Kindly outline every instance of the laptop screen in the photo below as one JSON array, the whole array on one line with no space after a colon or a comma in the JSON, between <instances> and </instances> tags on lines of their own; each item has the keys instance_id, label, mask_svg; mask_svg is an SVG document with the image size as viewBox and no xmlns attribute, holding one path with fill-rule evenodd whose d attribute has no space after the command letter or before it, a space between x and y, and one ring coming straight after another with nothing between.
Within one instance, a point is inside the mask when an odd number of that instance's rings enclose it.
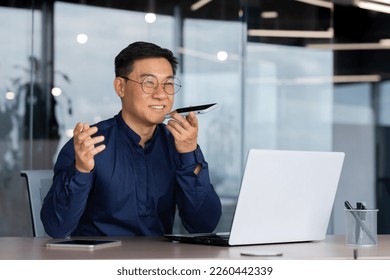
<instances>
[{"instance_id":1,"label":"laptop screen","mask_svg":"<svg viewBox=\"0 0 390 280\"><path fill-rule=\"evenodd\" d=\"M345 155L341 152L294 151L278 150L263 150L253 149L249 151L239 193L229 236L227 240L221 239L219 234L174 234L166 235L167 239L190 243L218 245L248 245L310 241L321 240L325 238Z\"/></svg>"},{"instance_id":2,"label":"laptop screen","mask_svg":"<svg viewBox=\"0 0 390 280\"><path fill-rule=\"evenodd\" d=\"M338 152L269 150L253 149L249 151L230 234L229 245L235 245L256 244L321 240L325 238L344 159L344 153Z\"/></svg>"}]
</instances>

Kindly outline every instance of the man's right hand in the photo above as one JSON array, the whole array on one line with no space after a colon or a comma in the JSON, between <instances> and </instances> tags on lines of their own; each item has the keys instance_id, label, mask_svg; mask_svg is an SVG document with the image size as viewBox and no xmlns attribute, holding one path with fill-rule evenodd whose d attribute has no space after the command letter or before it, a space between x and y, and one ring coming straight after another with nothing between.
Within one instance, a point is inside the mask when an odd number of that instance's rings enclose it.
<instances>
[{"instance_id":1,"label":"man's right hand","mask_svg":"<svg viewBox=\"0 0 390 280\"><path fill-rule=\"evenodd\" d=\"M95 165L94 156L104 150L106 146L103 144L96 146L98 144L104 141L104 136L100 136L92 137L98 130L98 128L94 126L90 128L89 124L83 123L77 123L73 132L74 139L75 159L75 166L78 171L86 173L92 171Z\"/></svg>"}]
</instances>

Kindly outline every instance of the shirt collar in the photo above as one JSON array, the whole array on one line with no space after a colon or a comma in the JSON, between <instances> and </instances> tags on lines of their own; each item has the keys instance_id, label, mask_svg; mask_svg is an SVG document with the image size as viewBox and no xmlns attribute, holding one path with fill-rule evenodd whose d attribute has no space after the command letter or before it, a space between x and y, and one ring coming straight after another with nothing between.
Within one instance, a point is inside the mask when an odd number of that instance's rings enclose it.
<instances>
[{"instance_id":1,"label":"shirt collar","mask_svg":"<svg viewBox=\"0 0 390 280\"><path fill-rule=\"evenodd\" d=\"M115 117L117 121L119 127L121 132L125 133L126 137L126 138L130 139L136 143L137 144L140 142L141 138L138 134L133 131L125 122L123 118L121 112L123 111L120 111Z\"/></svg>"},{"instance_id":2,"label":"shirt collar","mask_svg":"<svg viewBox=\"0 0 390 280\"><path fill-rule=\"evenodd\" d=\"M127 138L132 140L134 143L138 145L141 140L141 137L128 126L125 122L123 118L121 112L123 111L120 111L115 117L119 126L120 130L125 134ZM151 139L150 139L144 144L147 144L153 141L157 136L158 132L160 128L158 127L161 125L157 125L155 130Z\"/></svg>"}]
</instances>

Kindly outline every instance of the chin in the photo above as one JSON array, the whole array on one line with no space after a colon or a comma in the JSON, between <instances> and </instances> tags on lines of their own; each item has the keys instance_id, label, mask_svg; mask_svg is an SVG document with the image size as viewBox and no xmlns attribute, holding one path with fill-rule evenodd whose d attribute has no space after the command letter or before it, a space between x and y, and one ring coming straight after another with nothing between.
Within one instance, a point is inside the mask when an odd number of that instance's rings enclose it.
<instances>
[{"instance_id":1,"label":"chin","mask_svg":"<svg viewBox=\"0 0 390 280\"><path fill-rule=\"evenodd\" d=\"M151 118L150 121L154 124L158 124L162 123L165 119L165 115L163 115L163 116Z\"/></svg>"}]
</instances>

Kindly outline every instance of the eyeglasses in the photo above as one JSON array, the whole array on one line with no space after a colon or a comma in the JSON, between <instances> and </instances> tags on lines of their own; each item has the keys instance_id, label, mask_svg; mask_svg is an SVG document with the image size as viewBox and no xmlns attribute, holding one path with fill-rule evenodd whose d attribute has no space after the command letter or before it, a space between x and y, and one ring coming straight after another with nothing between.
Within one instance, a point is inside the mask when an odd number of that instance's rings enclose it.
<instances>
[{"instance_id":1,"label":"eyeglasses","mask_svg":"<svg viewBox=\"0 0 390 280\"><path fill-rule=\"evenodd\" d=\"M130 81L138 83L141 85L143 91L148 94L151 94L155 92L160 84L162 84L164 90L166 94L170 95L174 95L175 94L179 91L181 87L181 83L179 79L175 77L171 78L168 78L164 83L159 83L156 77L149 75L144 78L141 82L134 80L131 79L125 76L119 76L122 78L128 81Z\"/></svg>"}]
</instances>

